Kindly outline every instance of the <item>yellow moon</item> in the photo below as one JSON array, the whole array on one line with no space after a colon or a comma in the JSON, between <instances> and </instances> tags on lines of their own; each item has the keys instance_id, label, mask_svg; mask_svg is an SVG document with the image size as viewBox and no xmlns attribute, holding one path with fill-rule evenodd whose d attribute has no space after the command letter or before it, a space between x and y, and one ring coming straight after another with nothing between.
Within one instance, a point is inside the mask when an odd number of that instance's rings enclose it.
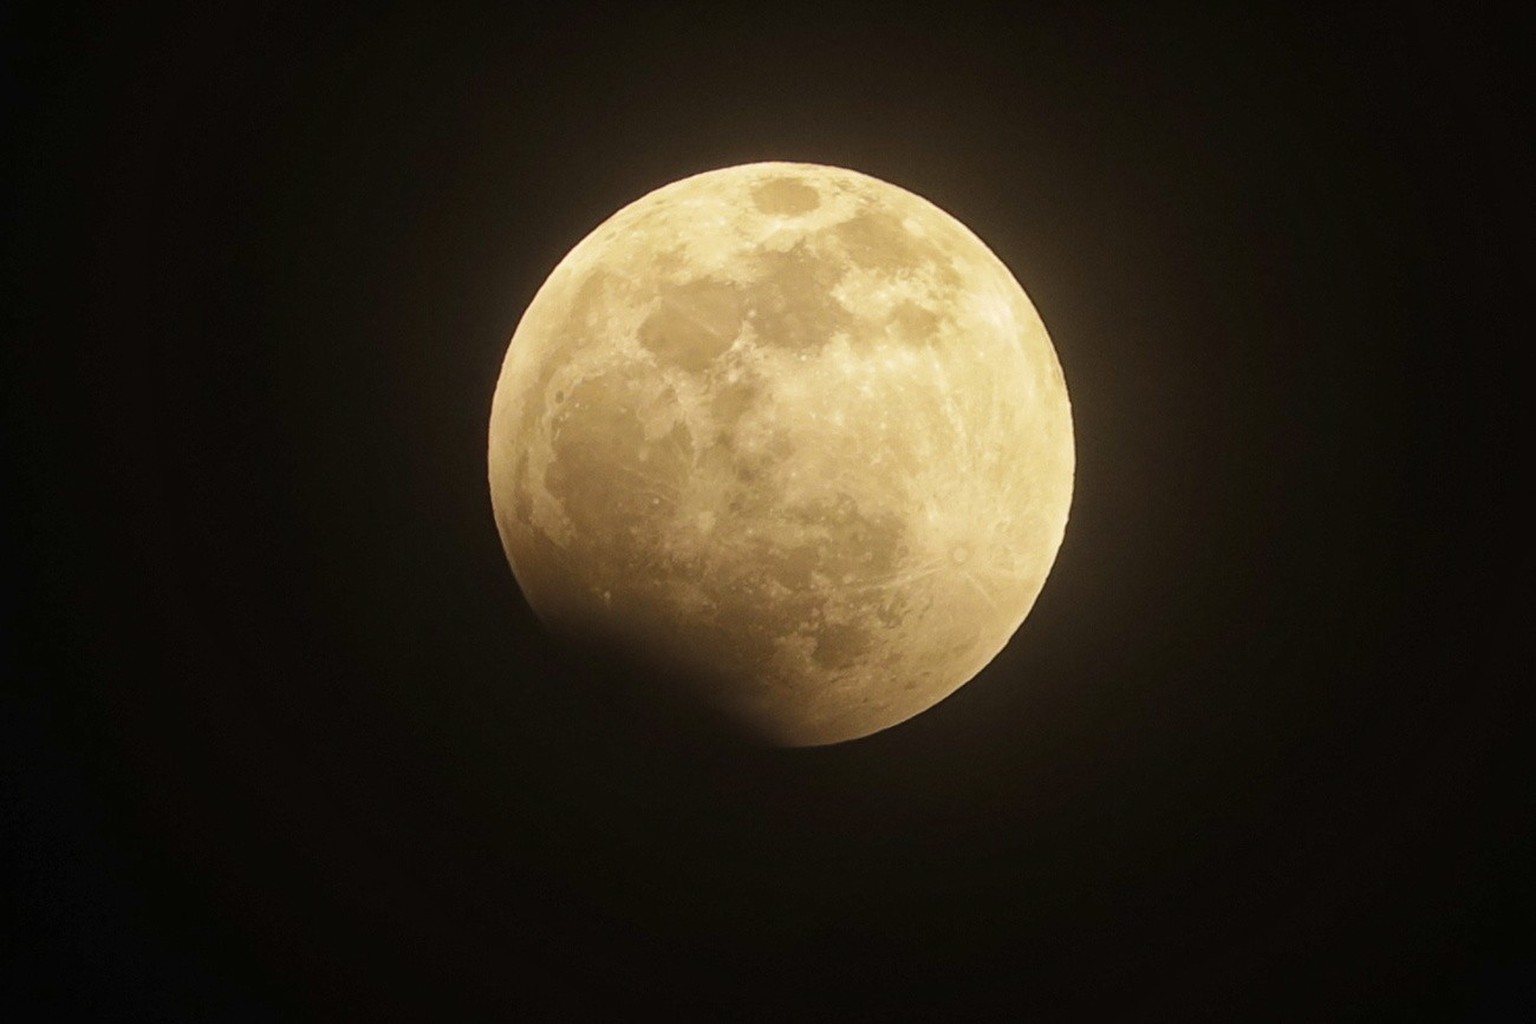
<instances>
[{"instance_id":1,"label":"yellow moon","mask_svg":"<svg viewBox=\"0 0 1536 1024\"><path fill-rule=\"evenodd\" d=\"M856 171L810 163L762 162L708 171L663 186L619 210L575 246L541 286L511 338L493 399L489 433L489 483L497 527L514 575L540 621L562 632L633 643L683 669L696 698L777 745L822 745L875 733L931 707L976 675L1008 642L1035 603L1063 539L1072 494L1074 450L1068 394L1055 350L1032 302L1001 260L963 224L918 195Z\"/></svg>"}]
</instances>

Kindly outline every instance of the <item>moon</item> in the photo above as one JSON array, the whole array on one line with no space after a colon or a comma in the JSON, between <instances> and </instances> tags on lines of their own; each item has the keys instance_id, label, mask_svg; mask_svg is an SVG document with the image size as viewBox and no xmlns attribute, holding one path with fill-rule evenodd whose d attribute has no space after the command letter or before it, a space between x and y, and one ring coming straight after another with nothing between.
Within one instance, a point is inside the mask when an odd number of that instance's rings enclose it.
<instances>
[{"instance_id":1,"label":"moon","mask_svg":"<svg viewBox=\"0 0 1536 1024\"><path fill-rule=\"evenodd\" d=\"M496 525L515 578L540 621L564 634L621 640L678 667L691 697L776 746L829 744L872 734L928 709L978 674L1012 638L1037 600L1063 540L1073 488L1074 444L1068 393L1055 349L1033 304L1003 262L961 222L913 192L856 171L811 163L761 162L707 171L667 184L621 208L573 247L540 287L510 339L492 402L487 470Z\"/></svg>"}]
</instances>

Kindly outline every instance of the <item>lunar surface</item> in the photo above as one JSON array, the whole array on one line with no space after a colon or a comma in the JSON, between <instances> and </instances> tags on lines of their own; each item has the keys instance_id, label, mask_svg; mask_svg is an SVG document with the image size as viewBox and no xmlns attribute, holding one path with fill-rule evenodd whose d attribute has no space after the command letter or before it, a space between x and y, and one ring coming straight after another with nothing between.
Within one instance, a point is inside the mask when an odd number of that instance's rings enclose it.
<instances>
[{"instance_id":1,"label":"lunar surface","mask_svg":"<svg viewBox=\"0 0 1536 1024\"><path fill-rule=\"evenodd\" d=\"M1072 492L1074 449L1068 396L1058 359L1035 307L1004 264L966 226L914 193L857 172L815 164L772 162L729 167L675 181L622 208L575 246L541 286L510 341L491 408L488 479L497 526L515 576L535 614L553 629L633 644L677 667L695 698L778 745L827 744L875 733L929 708L975 676L1009 641L1037 599L1063 538Z\"/></svg>"}]
</instances>

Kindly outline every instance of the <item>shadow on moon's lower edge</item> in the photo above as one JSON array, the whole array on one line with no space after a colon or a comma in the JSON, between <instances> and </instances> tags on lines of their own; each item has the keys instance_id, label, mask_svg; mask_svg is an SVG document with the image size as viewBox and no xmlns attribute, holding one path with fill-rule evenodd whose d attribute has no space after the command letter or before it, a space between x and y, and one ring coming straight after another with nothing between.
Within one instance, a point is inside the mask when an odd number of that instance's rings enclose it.
<instances>
[{"instance_id":1,"label":"shadow on moon's lower edge","mask_svg":"<svg viewBox=\"0 0 1536 1024\"><path fill-rule=\"evenodd\" d=\"M719 700L710 698L727 688L727 680L715 678L655 645L611 632L545 623L544 637L559 663L560 684L571 688L569 695L591 713L595 724L615 734L613 739L633 745L748 762L796 748L724 709Z\"/></svg>"}]
</instances>

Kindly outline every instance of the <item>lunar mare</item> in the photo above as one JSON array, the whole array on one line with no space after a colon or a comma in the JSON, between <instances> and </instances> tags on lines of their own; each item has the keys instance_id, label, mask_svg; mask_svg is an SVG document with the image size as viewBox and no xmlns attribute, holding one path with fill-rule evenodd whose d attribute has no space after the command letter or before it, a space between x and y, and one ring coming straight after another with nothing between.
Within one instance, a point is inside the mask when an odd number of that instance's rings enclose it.
<instances>
[{"instance_id":1,"label":"lunar mare","mask_svg":"<svg viewBox=\"0 0 1536 1024\"><path fill-rule=\"evenodd\" d=\"M673 182L623 207L575 246L541 286L511 338L493 400L489 436L489 482L497 527L515 576L534 611L553 628L636 643L684 668L696 697L777 744L825 744L867 735L920 713L972 678L1003 648L1032 608L1062 543L1071 497L1075 457L1068 394L1054 348L1031 301L1003 263L960 222L916 194L858 172L815 164L772 162L723 168Z\"/></svg>"}]
</instances>

